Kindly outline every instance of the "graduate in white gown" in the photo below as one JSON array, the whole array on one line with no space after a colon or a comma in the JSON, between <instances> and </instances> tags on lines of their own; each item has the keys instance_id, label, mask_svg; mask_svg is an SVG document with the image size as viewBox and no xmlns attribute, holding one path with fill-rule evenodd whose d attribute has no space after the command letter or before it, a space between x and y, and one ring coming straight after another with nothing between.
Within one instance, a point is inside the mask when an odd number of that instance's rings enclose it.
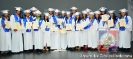
<instances>
[{"instance_id":1,"label":"graduate in white gown","mask_svg":"<svg viewBox=\"0 0 133 59\"><path fill-rule=\"evenodd\" d=\"M81 24L81 20L80 13L78 12L75 13L76 16L74 20L75 26L74 24L75 28L75 32L74 33L75 37L74 35L75 39L74 42L75 40L75 44L76 50L80 50L80 48L82 41L81 42L82 39L80 37L80 31L83 29L77 30L76 28L77 26L75 25ZM82 34L81 33L81 35L82 35Z\"/></svg>"},{"instance_id":2,"label":"graduate in white gown","mask_svg":"<svg viewBox=\"0 0 133 59\"><path fill-rule=\"evenodd\" d=\"M0 14L0 42L1 40L1 22L2 16ZM0 53L1 51L1 44L0 46Z\"/></svg>"},{"instance_id":3,"label":"graduate in white gown","mask_svg":"<svg viewBox=\"0 0 133 59\"><path fill-rule=\"evenodd\" d=\"M107 29L108 28L107 23L107 21L102 21L102 20L101 18L99 25L99 29ZM107 12L107 8L103 7L102 6L99 10L101 11L101 15L105 15L108 17L107 13L106 15Z\"/></svg>"},{"instance_id":4,"label":"graduate in white gown","mask_svg":"<svg viewBox=\"0 0 133 59\"><path fill-rule=\"evenodd\" d=\"M89 18L89 13L93 11L92 10L88 8L84 10L88 13L87 14Z\"/></svg>"},{"instance_id":5,"label":"graduate in white gown","mask_svg":"<svg viewBox=\"0 0 133 59\"><path fill-rule=\"evenodd\" d=\"M132 21L131 17L127 15L127 11L125 8L120 10L121 11L120 15L121 15L118 21L119 23L119 48L124 48L125 51L129 51L129 49L131 46L131 37L132 25ZM120 22L121 20L125 20L124 21L126 25L124 26L125 25L121 26L120 27Z\"/></svg>"},{"instance_id":6,"label":"graduate in white gown","mask_svg":"<svg viewBox=\"0 0 133 59\"><path fill-rule=\"evenodd\" d=\"M115 15L114 11L116 10L109 10L108 13L109 11L109 16L108 20L113 20L113 22L114 26L111 26L110 29L114 29L119 30L118 19L119 18Z\"/></svg>"},{"instance_id":7,"label":"graduate in white gown","mask_svg":"<svg viewBox=\"0 0 133 59\"><path fill-rule=\"evenodd\" d=\"M67 30L67 42L68 48L73 49L74 49L75 46L74 43L75 45L74 41L75 43L74 38L75 40L74 33L74 29L75 31L74 24L74 19L70 16L70 12L68 11L66 11L66 15L65 24L65 28L67 24L70 24L71 25L71 29L69 30Z\"/></svg>"},{"instance_id":8,"label":"graduate in white gown","mask_svg":"<svg viewBox=\"0 0 133 59\"><path fill-rule=\"evenodd\" d=\"M83 29L87 29L88 31L88 46L89 48L93 48L96 43L93 43L97 40L96 39L92 38L96 36L95 32L93 31L96 31L97 26L97 22L94 18L94 12L90 12L89 15L89 22L88 22L86 27Z\"/></svg>"},{"instance_id":9,"label":"graduate in white gown","mask_svg":"<svg viewBox=\"0 0 133 59\"><path fill-rule=\"evenodd\" d=\"M34 20L36 18L35 13L35 11L39 10L35 7L31 7L33 8L30 8L31 13L30 11L30 18L31 16ZM34 36L34 31L33 33L34 30L32 28L32 36L33 38ZM33 43L33 49L33 51L35 47L34 46L36 44ZM34 37L33 40L34 43Z\"/></svg>"},{"instance_id":10,"label":"graduate in white gown","mask_svg":"<svg viewBox=\"0 0 133 59\"><path fill-rule=\"evenodd\" d=\"M22 21L22 30L24 31L22 31L24 35L24 50L28 52L28 51L33 49L33 41L32 37L33 39L32 34L32 23L33 19L34 18L30 17L30 10L24 10L25 16L26 16ZM28 25L31 27L29 28L25 27ZM27 23L31 23L31 25L29 24Z\"/></svg>"},{"instance_id":11,"label":"graduate in white gown","mask_svg":"<svg viewBox=\"0 0 133 59\"><path fill-rule=\"evenodd\" d=\"M43 38L42 36L43 40L43 46L45 47L44 50L48 51L49 50L48 47L51 47L51 41L50 36L51 38L50 31L50 23L49 25L46 23L49 23L49 13L44 13L45 17L44 15L44 20L42 24L41 28L43 32Z\"/></svg>"},{"instance_id":12,"label":"graduate in white gown","mask_svg":"<svg viewBox=\"0 0 133 59\"><path fill-rule=\"evenodd\" d=\"M75 6L71 7L71 17L74 19L76 15L75 14L77 11L77 7L73 7Z\"/></svg>"},{"instance_id":13,"label":"graduate in white gown","mask_svg":"<svg viewBox=\"0 0 133 59\"><path fill-rule=\"evenodd\" d=\"M14 27L14 23L20 23L20 27L21 25L21 20L22 20L19 15L20 15L20 13L21 7L15 7L16 9L16 13L10 16L11 25L12 33L12 52L15 53L22 52L23 50L23 45L22 34L22 30L18 30L15 28Z\"/></svg>"},{"instance_id":14,"label":"graduate in white gown","mask_svg":"<svg viewBox=\"0 0 133 59\"><path fill-rule=\"evenodd\" d=\"M61 44L59 45L61 45L61 49L65 50L67 47L67 38L66 33L60 33L60 38L61 42L60 40ZM61 16L62 24L60 26L61 29L59 30L63 30L65 27L65 21L66 15L65 11L63 11L61 12Z\"/></svg>"},{"instance_id":15,"label":"graduate in white gown","mask_svg":"<svg viewBox=\"0 0 133 59\"><path fill-rule=\"evenodd\" d=\"M7 22L10 23L10 20L8 16L8 10L2 10L3 16L1 20L1 26L2 24L1 31L1 35L2 33L0 41L1 40L0 42L1 48L0 50L3 51L0 53L4 54L2 53L7 54L10 50L11 52L11 28L10 24L8 28L8 25L6 25Z\"/></svg>"},{"instance_id":16,"label":"graduate in white gown","mask_svg":"<svg viewBox=\"0 0 133 59\"><path fill-rule=\"evenodd\" d=\"M37 23L38 28L33 28L34 30L34 38L33 36L34 40L34 41L36 52L42 52L43 46L42 42L43 43L42 37L43 35L42 36L43 32L41 31L41 27L43 20L44 19L40 17L41 15L41 13L38 9L35 13L36 15L36 17L33 21L33 25L34 23L34 22L38 22ZM33 26L33 27L34 27L35 26Z\"/></svg>"},{"instance_id":17,"label":"graduate in white gown","mask_svg":"<svg viewBox=\"0 0 133 59\"><path fill-rule=\"evenodd\" d=\"M61 49L60 44L60 35L59 31L60 25L59 27L58 20L60 19L59 16L59 12L61 12L57 9L54 10L54 15L51 17L54 19L50 20L50 23L52 23L51 26L54 30L51 32L51 37L52 35L51 39L52 37L51 42L51 49ZM55 28L57 29L54 29Z\"/></svg>"},{"instance_id":18,"label":"graduate in white gown","mask_svg":"<svg viewBox=\"0 0 133 59\"><path fill-rule=\"evenodd\" d=\"M88 44L87 39L88 34L87 33L88 31L84 29L83 29L86 25L87 27L87 21L89 21L88 14L87 16L87 12L88 11L84 10L82 12L82 18L81 22L82 26L82 31L79 33L83 35L80 35L80 46L85 48L84 49L84 50L88 49L88 45L87 47Z\"/></svg>"}]
</instances>

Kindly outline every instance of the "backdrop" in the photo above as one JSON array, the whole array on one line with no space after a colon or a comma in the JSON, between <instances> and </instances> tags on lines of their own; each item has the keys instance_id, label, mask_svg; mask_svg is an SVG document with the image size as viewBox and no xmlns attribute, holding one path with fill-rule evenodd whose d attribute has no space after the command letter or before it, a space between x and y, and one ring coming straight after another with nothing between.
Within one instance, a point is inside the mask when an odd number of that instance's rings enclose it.
<instances>
[{"instance_id":1,"label":"backdrop","mask_svg":"<svg viewBox=\"0 0 133 59\"><path fill-rule=\"evenodd\" d=\"M0 3L0 10L9 9L10 14L14 13L14 7L22 7L24 9L28 9L34 6L34 7L38 8L41 12L46 12L49 7L54 8L56 8L62 10L66 10L64 11L68 10L69 11L72 6L74 6L78 8L78 11L81 11L87 8L89 8L93 10L93 11L97 10L101 7L104 6L102 7L106 7L110 10L111 9L116 10L116 12L117 16L119 12L118 10L122 8L127 8L127 0L1 0Z\"/></svg>"}]
</instances>

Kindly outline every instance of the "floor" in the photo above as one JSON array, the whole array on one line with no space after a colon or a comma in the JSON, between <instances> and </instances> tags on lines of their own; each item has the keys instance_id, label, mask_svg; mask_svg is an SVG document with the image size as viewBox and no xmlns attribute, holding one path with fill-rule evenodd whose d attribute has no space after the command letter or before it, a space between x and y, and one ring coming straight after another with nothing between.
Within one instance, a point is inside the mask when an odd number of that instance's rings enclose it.
<instances>
[{"instance_id":1,"label":"floor","mask_svg":"<svg viewBox=\"0 0 133 59\"><path fill-rule=\"evenodd\" d=\"M132 58L128 58L131 57L131 52L133 52L133 44L130 52L119 52L119 51L116 53L108 53L104 52L92 51L69 51L55 52L51 51L51 52L35 53L24 53L16 54L1 56L0 54L0 59L130 59ZM127 56L128 56L128 57L124 57ZM121 54L121 58L120 56Z\"/></svg>"}]
</instances>

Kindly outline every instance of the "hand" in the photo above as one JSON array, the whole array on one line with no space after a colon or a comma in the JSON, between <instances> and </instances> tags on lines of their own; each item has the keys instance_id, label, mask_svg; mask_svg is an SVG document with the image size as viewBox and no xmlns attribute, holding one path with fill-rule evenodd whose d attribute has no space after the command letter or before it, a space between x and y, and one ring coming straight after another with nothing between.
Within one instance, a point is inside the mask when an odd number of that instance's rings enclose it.
<instances>
[{"instance_id":1,"label":"hand","mask_svg":"<svg viewBox=\"0 0 133 59\"><path fill-rule=\"evenodd\" d=\"M124 26L120 26L124 28L126 27Z\"/></svg>"},{"instance_id":2,"label":"hand","mask_svg":"<svg viewBox=\"0 0 133 59\"><path fill-rule=\"evenodd\" d=\"M56 24L56 22L52 23L55 24Z\"/></svg>"},{"instance_id":3,"label":"hand","mask_svg":"<svg viewBox=\"0 0 133 59\"><path fill-rule=\"evenodd\" d=\"M41 29L39 25L38 29Z\"/></svg>"},{"instance_id":4,"label":"hand","mask_svg":"<svg viewBox=\"0 0 133 59\"><path fill-rule=\"evenodd\" d=\"M6 26L6 24L2 24L2 26Z\"/></svg>"},{"instance_id":5,"label":"hand","mask_svg":"<svg viewBox=\"0 0 133 59\"><path fill-rule=\"evenodd\" d=\"M8 29L11 30L11 28Z\"/></svg>"},{"instance_id":6,"label":"hand","mask_svg":"<svg viewBox=\"0 0 133 59\"><path fill-rule=\"evenodd\" d=\"M61 28L58 29L63 30Z\"/></svg>"},{"instance_id":7,"label":"hand","mask_svg":"<svg viewBox=\"0 0 133 59\"><path fill-rule=\"evenodd\" d=\"M54 30L53 32L55 32Z\"/></svg>"},{"instance_id":8,"label":"hand","mask_svg":"<svg viewBox=\"0 0 133 59\"><path fill-rule=\"evenodd\" d=\"M17 30L18 29L14 29L15 33Z\"/></svg>"},{"instance_id":9,"label":"hand","mask_svg":"<svg viewBox=\"0 0 133 59\"><path fill-rule=\"evenodd\" d=\"M82 31L82 29L79 30Z\"/></svg>"}]
</instances>

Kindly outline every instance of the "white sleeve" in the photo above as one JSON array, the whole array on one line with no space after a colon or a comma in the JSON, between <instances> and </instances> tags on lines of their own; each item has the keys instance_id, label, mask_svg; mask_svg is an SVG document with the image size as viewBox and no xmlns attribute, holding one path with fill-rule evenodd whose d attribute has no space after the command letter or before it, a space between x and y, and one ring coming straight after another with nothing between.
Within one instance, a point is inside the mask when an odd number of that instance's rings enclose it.
<instances>
[{"instance_id":1,"label":"white sleeve","mask_svg":"<svg viewBox=\"0 0 133 59\"><path fill-rule=\"evenodd\" d=\"M1 23L1 17L0 19L0 31L2 26Z\"/></svg>"},{"instance_id":2,"label":"white sleeve","mask_svg":"<svg viewBox=\"0 0 133 59\"><path fill-rule=\"evenodd\" d=\"M75 23L75 19L73 19L72 22L72 31L76 30L75 29L75 25L76 27Z\"/></svg>"},{"instance_id":3,"label":"white sleeve","mask_svg":"<svg viewBox=\"0 0 133 59\"><path fill-rule=\"evenodd\" d=\"M44 20L43 20L41 25L41 29L44 33L45 32L46 24Z\"/></svg>"},{"instance_id":4,"label":"white sleeve","mask_svg":"<svg viewBox=\"0 0 133 59\"><path fill-rule=\"evenodd\" d=\"M11 25L11 29L14 30L14 19L15 21L14 15L11 15L10 18Z\"/></svg>"},{"instance_id":5,"label":"white sleeve","mask_svg":"<svg viewBox=\"0 0 133 59\"><path fill-rule=\"evenodd\" d=\"M128 23L125 27L127 30L132 31L132 20L130 16L126 16L128 17Z\"/></svg>"},{"instance_id":6,"label":"white sleeve","mask_svg":"<svg viewBox=\"0 0 133 59\"><path fill-rule=\"evenodd\" d=\"M22 33L25 33L26 32L26 28L24 27L24 23L22 18L21 22L22 26Z\"/></svg>"}]
</instances>

